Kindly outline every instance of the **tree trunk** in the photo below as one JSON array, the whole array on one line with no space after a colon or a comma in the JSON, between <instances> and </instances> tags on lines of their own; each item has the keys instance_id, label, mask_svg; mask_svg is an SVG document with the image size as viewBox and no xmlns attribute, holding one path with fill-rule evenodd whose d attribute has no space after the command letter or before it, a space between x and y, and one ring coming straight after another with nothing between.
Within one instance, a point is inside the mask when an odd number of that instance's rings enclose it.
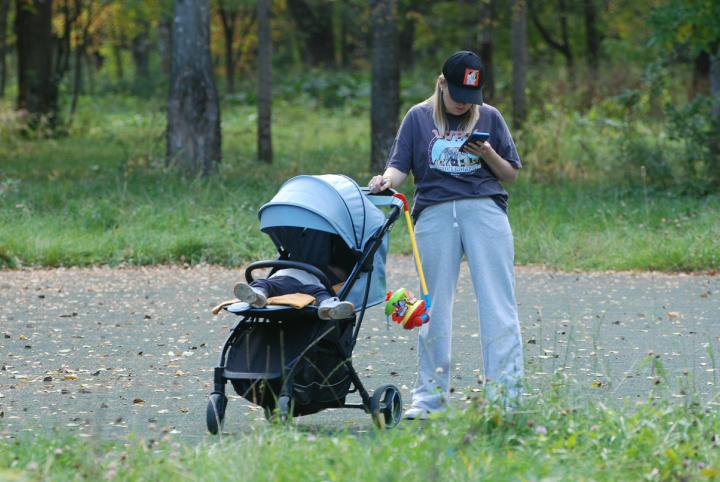
<instances>
[{"instance_id":1,"label":"tree trunk","mask_svg":"<svg viewBox=\"0 0 720 482\"><path fill-rule=\"evenodd\" d=\"M527 113L526 86L527 42L527 7L526 0L513 0L512 5L511 47L512 53L512 83L513 127L517 129L521 128L526 118Z\"/></svg>"},{"instance_id":2,"label":"tree trunk","mask_svg":"<svg viewBox=\"0 0 720 482\"><path fill-rule=\"evenodd\" d=\"M208 175L217 171L221 158L221 140L219 103L213 76L209 45L209 0L175 0L172 36L172 62L168 108L167 141L167 162L176 167L185 175Z\"/></svg>"},{"instance_id":3,"label":"tree trunk","mask_svg":"<svg viewBox=\"0 0 720 482\"><path fill-rule=\"evenodd\" d=\"M715 51L710 55L710 98L713 102L711 112L712 134L710 137L710 143L711 165L709 170L714 186L720 187L720 90L720 41L717 45L713 50Z\"/></svg>"},{"instance_id":4,"label":"tree trunk","mask_svg":"<svg viewBox=\"0 0 720 482\"><path fill-rule=\"evenodd\" d=\"M72 124L76 110L79 96L82 89L82 62L85 55L87 44L87 38L89 34L89 30L92 20L92 6L91 3L88 7L86 23L82 27L80 35L76 35L76 42L74 64L74 69L72 93L71 107L68 116L68 127ZM80 13L83 8L83 2L80 0L76 0L76 7Z\"/></svg>"},{"instance_id":5,"label":"tree trunk","mask_svg":"<svg viewBox=\"0 0 720 482\"><path fill-rule=\"evenodd\" d=\"M597 27L597 10L595 4L595 0L584 0L584 16L586 40L587 59L587 63L591 76L593 80L598 70L600 51L600 34Z\"/></svg>"},{"instance_id":6,"label":"tree trunk","mask_svg":"<svg viewBox=\"0 0 720 482\"><path fill-rule=\"evenodd\" d=\"M123 58L122 60L123 51L126 47L126 39L124 33L115 27L113 27L113 32L111 41L112 47L112 53L115 72L117 82L121 83L125 80ZM170 53L168 50L167 54L169 57Z\"/></svg>"},{"instance_id":7,"label":"tree trunk","mask_svg":"<svg viewBox=\"0 0 720 482\"><path fill-rule=\"evenodd\" d=\"M400 99L399 88L399 73L397 29L397 7L396 0L371 0L372 60L371 126L371 161L370 166L372 172L381 172L384 168L397 130Z\"/></svg>"},{"instance_id":8,"label":"tree trunk","mask_svg":"<svg viewBox=\"0 0 720 482\"><path fill-rule=\"evenodd\" d=\"M595 83L598 75L601 37L597 27L597 12L595 0L584 0L584 17L586 40L586 51L587 49L586 59L588 70L586 105L588 106L592 105L595 95Z\"/></svg>"},{"instance_id":9,"label":"tree trunk","mask_svg":"<svg viewBox=\"0 0 720 482\"><path fill-rule=\"evenodd\" d=\"M342 68L349 68L351 64L351 56L349 39L350 9L348 5L344 2L338 2L338 8L340 8L340 33L339 31L340 39L340 60Z\"/></svg>"},{"instance_id":10,"label":"tree trunk","mask_svg":"<svg viewBox=\"0 0 720 482\"><path fill-rule=\"evenodd\" d=\"M158 50L161 61L161 68L164 75L169 77L170 69L170 56L172 20L167 12L163 12L161 15L161 19L158 28Z\"/></svg>"},{"instance_id":11,"label":"tree trunk","mask_svg":"<svg viewBox=\"0 0 720 482\"><path fill-rule=\"evenodd\" d=\"M82 89L82 61L84 56L85 42L83 41L78 45L76 46L75 53L74 73L73 80L72 97L70 110L68 116L68 125L71 125L75 115L79 95Z\"/></svg>"},{"instance_id":12,"label":"tree trunk","mask_svg":"<svg viewBox=\"0 0 720 482\"><path fill-rule=\"evenodd\" d=\"M271 85L272 81L272 41L270 23L270 6L271 0L257 0L258 36L258 94L257 141L258 159L268 163L272 163L271 111L272 101Z\"/></svg>"},{"instance_id":13,"label":"tree trunk","mask_svg":"<svg viewBox=\"0 0 720 482\"><path fill-rule=\"evenodd\" d=\"M334 38L332 24L332 2L327 0L315 0L311 2L304 0L287 0L287 6L293 19L298 27L298 32L304 42L305 51L304 56L307 62L311 65L330 66L334 65Z\"/></svg>"},{"instance_id":14,"label":"tree trunk","mask_svg":"<svg viewBox=\"0 0 720 482\"><path fill-rule=\"evenodd\" d=\"M141 86L148 81L149 75L149 32L148 34L149 25L145 22L141 22L140 25L143 30L134 37L131 42L131 50L133 62L135 69L135 80L136 86Z\"/></svg>"},{"instance_id":15,"label":"tree trunk","mask_svg":"<svg viewBox=\"0 0 720 482\"><path fill-rule=\"evenodd\" d=\"M698 95L709 95L710 71L710 55L705 51L701 51L696 57L693 62L693 70L691 90L688 97L693 98Z\"/></svg>"},{"instance_id":16,"label":"tree trunk","mask_svg":"<svg viewBox=\"0 0 720 482\"><path fill-rule=\"evenodd\" d=\"M485 0L483 3L484 7L481 16L480 28L478 36L479 38L479 54L485 69L485 78L483 86L483 100L491 104L494 97L494 75L493 52L493 35L495 11L495 0Z\"/></svg>"},{"instance_id":17,"label":"tree trunk","mask_svg":"<svg viewBox=\"0 0 720 482\"><path fill-rule=\"evenodd\" d=\"M234 70L235 72L233 45L235 34L235 29L237 12L220 6L219 13L223 29L224 45L224 50L226 77L226 91L231 94L235 93L234 78ZM257 8L260 8L259 3Z\"/></svg>"},{"instance_id":18,"label":"tree trunk","mask_svg":"<svg viewBox=\"0 0 720 482\"><path fill-rule=\"evenodd\" d=\"M403 66L411 70L415 67L415 52L414 48L416 20L415 15L417 12L417 7L412 3L403 2L400 8L401 12L399 24L398 43L398 49L400 60Z\"/></svg>"},{"instance_id":19,"label":"tree trunk","mask_svg":"<svg viewBox=\"0 0 720 482\"><path fill-rule=\"evenodd\" d=\"M562 52L565 58L569 76L571 81L575 78L574 73L574 59L572 50L569 42L568 23L567 19L568 15L567 7L564 0L558 0L558 4L560 28L563 48Z\"/></svg>"},{"instance_id":20,"label":"tree trunk","mask_svg":"<svg viewBox=\"0 0 720 482\"><path fill-rule=\"evenodd\" d=\"M52 70L53 62L52 46L53 42L52 31L52 0L33 0L29 4L24 0L17 0L15 25L18 62L18 91L17 104L19 109L28 111L30 127L35 127L42 121L47 122L51 128L56 125L58 110L58 86Z\"/></svg>"},{"instance_id":21,"label":"tree trunk","mask_svg":"<svg viewBox=\"0 0 720 482\"><path fill-rule=\"evenodd\" d=\"M4 99L5 88L7 80L6 46L7 32L7 21L10 5L10 0L0 0L0 99Z\"/></svg>"},{"instance_id":22,"label":"tree trunk","mask_svg":"<svg viewBox=\"0 0 720 482\"><path fill-rule=\"evenodd\" d=\"M720 120L720 45L720 41L715 49L715 52L710 57L710 67L709 71L710 81L710 97L715 100L713 107L713 116L716 120Z\"/></svg>"}]
</instances>

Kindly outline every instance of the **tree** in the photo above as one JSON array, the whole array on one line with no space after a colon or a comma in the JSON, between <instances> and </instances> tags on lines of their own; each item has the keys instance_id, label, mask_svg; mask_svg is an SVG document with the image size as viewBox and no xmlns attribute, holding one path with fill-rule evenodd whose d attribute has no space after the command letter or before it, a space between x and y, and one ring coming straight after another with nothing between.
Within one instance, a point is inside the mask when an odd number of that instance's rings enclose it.
<instances>
[{"instance_id":1,"label":"tree","mask_svg":"<svg viewBox=\"0 0 720 482\"><path fill-rule=\"evenodd\" d=\"M1 100L4 96L7 77L6 49L7 41L7 22L10 6L10 0L0 0L0 98Z\"/></svg>"},{"instance_id":2,"label":"tree","mask_svg":"<svg viewBox=\"0 0 720 482\"><path fill-rule=\"evenodd\" d=\"M587 104L590 105L595 95L595 83L597 76L599 67L600 47L602 38L597 25L597 9L595 3L596 0L584 0L584 18L586 46L586 61L588 69L588 81Z\"/></svg>"},{"instance_id":3,"label":"tree","mask_svg":"<svg viewBox=\"0 0 720 482\"><path fill-rule=\"evenodd\" d=\"M584 18L586 42L586 58L591 80L595 78L599 66L600 48L602 37L597 25L597 15L596 0L584 0Z\"/></svg>"},{"instance_id":4,"label":"tree","mask_svg":"<svg viewBox=\"0 0 720 482\"><path fill-rule=\"evenodd\" d=\"M90 40L90 30L94 22L108 4L106 3L101 3L97 5L91 0L85 6L83 0L75 0L75 7L78 13L78 30L75 34L76 39L73 84L71 105L69 113L68 126L72 123L77 106L79 95L82 88L82 65L86 57L88 47Z\"/></svg>"},{"instance_id":5,"label":"tree","mask_svg":"<svg viewBox=\"0 0 720 482\"><path fill-rule=\"evenodd\" d=\"M567 18L568 12L565 0L557 0L557 9L561 40L554 39L549 31L541 22L537 9L536 3L530 0L527 0L532 20L534 24L547 44L562 54L564 58L570 79L574 79L574 58L569 39Z\"/></svg>"},{"instance_id":6,"label":"tree","mask_svg":"<svg viewBox=\"0 0 720 482\"><path fill-rule=\"evenodd\" d=\"M479 55L483 63L485 70L485 78L483 86L483 96L484 100L491 103L493 101L495 88L493 53L493 37L495 10L495 0L482 0L482 9L479 34L478 33L479 47Z\"/></svg>"},{"instance_id":7,"label":"tree","mask_svg":"<svg viewBox=\"0 0 720 482\"><path fill-rule=\"evenodd\" d=\"M310 65L327 66L335 65L334 52L334 32L332 20L332 0L286 0L288 9L298 28L298 33L303 40L306 60Z\"/></svg>"},{"instance_id":8,"label":"tree","mask_svg":"<svg viewBox=\"0 0 720 482\"><path fill-rule=\"evenodd\" d=\"M231 94L235 92L235 73L238 56L234 48L236 28L237 28L239 19L240 25L239 37L242 38L250 31L254 24L256 12L251 10L245 11L237 0L219 0L218 7L218 13L220 18L223 31L224 43L224 56L227 88L227 92Z\"/></svg>"},{"instance_id":9,"label":"tree","mask_svg":"<svg viewBox=\"0 0 720 482\"><path fill-rule=\"evenodd\" d=\"M131 40L131 51L135 72L135 82L136 86L141 86L148 80L150 71L149 63L150 43L149 33L150 31L150 22L146 19L141 19L137 24L137 30Z\"/></svg>"},{"instance_id":10,"label":"tree","mask_svg":"<svg viewBox=\"0 0 720 482\"><path fill-rule=\"evenodd\" d=\"M271 0L257 0L258 34L258 102L257 133L258 159L270 163L272 162L271 114L272 96L271 92L272 60L272 41L270 25L270 6Z\"/></svg>"},{"instance_id":11,"label":"tree","mask_svg":"<svg viewBox=\"0 0 720 482\"><path fill-rule=\"evenodd\" d=\"M512 84L513 124L513 128L521 128L526 118L527 110L527 103L525 90L526 86L527 50L527 7L526 0L513 0L512 5L511 41L512 57Z\"/></svg>"},{"instance_id":12,"label":"tree","mask_svg":"<svg viewBox=\"0 0 720 482\"><path fill-rule=\"evenodd\" d=\"M219 103L213 75L209 46L209 0L175 0L172 35L172 53L170 87L168 106L167 142L166 150L168 163L175 166L186 175L207 175L216 172L221 159L221 140Z\"/></svg>"},{"instance_id":13,"label":"tree","mask_svg":"<svg viewBox=\"0 0 720 482\"><path fill-rule=\"evenodd\" d=\"M652 42L670 51L680 48L688 50L692 58L706 51L709 57L710 96L708 100L710 107L708 132L704 134L707 140L704 144L709 154L707 174L713 186L720 186L720 3L715 0L669 0L664 5L653 10L649 20L654 27Z\"/></svg>"},{"instance_id":14,"label":"tree","mask_svg":"<svg viewBox=\"0 0 720 482\"><path fill-rule=\"evenodd\" d=\"M383 170L396 133L398 122L399 100L399 68L397 31L396 26L397 7L396 0L371 0L372 57L371 130L371 172L378 172Z\"/></svg>"},{"instance_id":15,"label":"tree","mask_svg":"<svg viewBox=\"0 0 720 482\"><path fill-rule=\"evenodd\" d=\"M52 26L52 0L16 0L16 8L15 29L17 38L16 42L18 62L18 92L17 103L18 109L25 110L29 113L29 125L34 128L42 121L46 121L51 128L55 126L58 112L58 80L52 67L55 61L51 47L53 43Z\"/></svg>"},{"instance_id":16,"label":"tree","mask_svg":"<svg viewBox=\"0 0 720 482\"><path fill-rule=\"evenodd\" d=\"M403 66L409 69L413 69L416 61L415 39L417 24L429 10L430 6L428 0L398 0L398 7L399 16L398 21L398 50L401 62Z\"/></svg>"}]
</instances>

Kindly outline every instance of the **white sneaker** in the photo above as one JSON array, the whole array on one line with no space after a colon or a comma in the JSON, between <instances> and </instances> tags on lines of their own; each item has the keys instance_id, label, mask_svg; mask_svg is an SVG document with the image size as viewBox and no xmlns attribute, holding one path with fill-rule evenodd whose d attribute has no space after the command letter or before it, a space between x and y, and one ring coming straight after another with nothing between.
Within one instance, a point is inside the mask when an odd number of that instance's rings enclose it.
<instances>
[{"instance_id":1,"label":"white sneaker","mask_svg":"<svg viewBox=\"0 0 720 482\"><path fill-rule=\"evenodd\" d=\"M336 298L331 298L322 302L318 307L318 317L322 320L340 320L349 318L354 315L354 305L348 301L341 301Z\"/></svg>"},{"instance_id":2,"label":"white sneaker","mask_svg":"<svg viewBox=\"0 0 720 482\"><path fill-rule=\"evenodd\" d=\"M407 420L427 420L430 415L430 411L424 408L420 407L411 407L404 412L403 418Z\"/></svg>"},{"instance_id":3,"label":"white sneaker","mask_svg":"<svg viewBox=\"0 0 720 482\"><path fill-rule=\"evenodd\" d=\"M263 293L247 284L240 282L235 285L233 290L234 294L239 301L247 303L256 308L264 308L267 304L267 298Z\"/></svg>"}]
</instances>

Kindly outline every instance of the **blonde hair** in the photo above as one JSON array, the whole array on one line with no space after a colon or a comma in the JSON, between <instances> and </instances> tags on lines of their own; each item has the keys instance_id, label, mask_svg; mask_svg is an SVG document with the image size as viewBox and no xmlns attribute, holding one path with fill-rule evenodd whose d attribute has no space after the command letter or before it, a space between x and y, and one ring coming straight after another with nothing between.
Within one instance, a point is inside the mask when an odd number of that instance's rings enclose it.
<instances>
[{"instance_id":1,"label":"blonde hair","mask_svg":"<svg viewBox=\"0 0 720 482\"><path fill-rule=\"evenodd\" d=\"M441 73L437 78L435 90L432 96L425 100L425 103L431 106L433 115L433 119L437 130L441 137L445 136L449 129L449 124L442 96L442 92L443 84L448 84ZM480 110L478 104L472 104L469 110L461 116L461 121L458 129L463 131L467 134L471 133L480 117Z\"/></svg>"}]
</instances>

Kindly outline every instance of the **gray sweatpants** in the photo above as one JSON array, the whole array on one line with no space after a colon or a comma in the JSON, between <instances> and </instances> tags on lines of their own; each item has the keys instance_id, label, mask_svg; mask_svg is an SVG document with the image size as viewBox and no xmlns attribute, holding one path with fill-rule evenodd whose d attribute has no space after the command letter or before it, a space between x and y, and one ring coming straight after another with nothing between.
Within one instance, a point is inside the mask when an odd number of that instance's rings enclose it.
<instances>
[{"instance_id":1,"label":"gray sweatpants","mask_svg":"<svg viewBox=\"0 0 720 482\"><path fill-rule=\"evenodd\" d=\"M501 395L506 402L515 399L520 394L520 384L523 373L523 352L514 289L513 261L514 257L513 237L507 216L489 197L445 202L425 209L418 220L415 233L431 300L430 322L420 327L418 345L419 371L411 405L432 411L441 409L447 402L449 394L449 381L451 365L452 311L462 255L466 255L478 304L481 348L488 395L491 399Z\"/></svg>"}]
</instances>

